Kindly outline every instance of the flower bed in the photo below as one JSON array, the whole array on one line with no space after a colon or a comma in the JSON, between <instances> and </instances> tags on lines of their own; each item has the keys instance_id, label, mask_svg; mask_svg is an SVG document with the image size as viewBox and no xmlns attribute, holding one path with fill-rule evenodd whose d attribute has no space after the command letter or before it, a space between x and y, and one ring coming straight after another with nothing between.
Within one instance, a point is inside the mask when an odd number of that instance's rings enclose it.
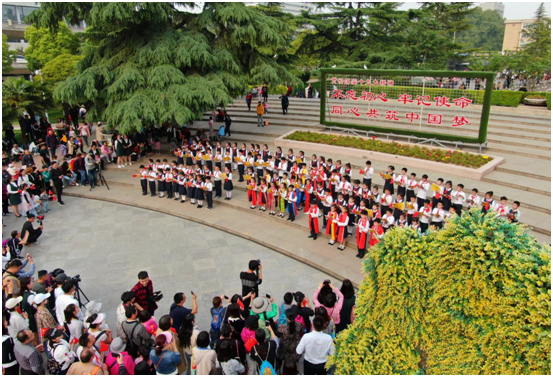
<instances>
[{"instance_id":1,"label":"flower bed","mask_svg":"<svg viewBox=\"0 0 553 377\"><path fill-rule=\"evenodd\" d=\"M435 148L423 147L416 145L385 141L379 140L378 138L368 139L350 136L343 136L306 131L296 131L284 138L291 140L345 147L377 152L399 156L410 157L442 163L477 169L489 163L493 158L486 156L465 152Z\"/></svg>"}]
</instances>

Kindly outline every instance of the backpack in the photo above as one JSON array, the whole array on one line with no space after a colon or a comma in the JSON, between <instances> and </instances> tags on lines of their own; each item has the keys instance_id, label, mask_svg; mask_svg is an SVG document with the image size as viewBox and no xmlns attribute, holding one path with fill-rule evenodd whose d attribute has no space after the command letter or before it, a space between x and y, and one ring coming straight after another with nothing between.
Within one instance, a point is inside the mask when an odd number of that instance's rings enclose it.
<instances>
[{"instance_id":1,"label":"backpack","mask_svg":"<svg viewBox=\"0 0 553 377\"><path fill-rule=\"evenodd\" d=\"M287 324L287 317L284 308L284 304L282 304L280 310L280 314L277 320L277 324L280 325L278 326Z\"/></svg>"},{"instance_id":2,"label":"backpack","mask_svg":"<svg viewBox=\"0 0 553 377\"><path fill-rule=\"evenodd\" d=\"M225 307L220 306L222 307L216 308L212 308L211 310L212 318L211 325L211 329L215 332L220 332L221 326L222 326L225 315Z\"/></svg>"},{"instance_id":3,"label":"backpack","mask_svg":"<svg viewBox=\"0 0 553 377\"><path fill-rule=\"evenodd\" d=\"M135 330L139 323L137 322L133 328L132 328L130 336L129 337L123 329L123 331L127 337L127 341L125 351L134 358L138 358L138 348L139 348L132 339Z\"/></svg>"},{"instance_id":4,"label":"backpack","mask_svg":"<svg viewBox=\"0 0 553 377\"><path fill-rule=\"evenodd\" d=\"M267 359L263 361L259 367L259 374L262 375L276 375L275 369L274 369L272 365L268 360L268 358L270 353L271 343L270 340L268 344ZM256 350L254 346L255 353L258 354Z\"/></svg>"},{"instance_id":5,"label":"backpack","mask_svg":"<svg viewBox=\"0 0 553 377\"><path fill-rule=\"evenodd\" d=\"M302 315L298 314L295 319L295 322L297 322L303 325L306 330L308 328L306 327L304 319Z\"/></svg>"},{"instance_id":6,"label":"backpack","mask_svg":"<svg viewBox=\"0 0 553 377\"><path fill-rule=\"evenodd\" d=\"M46 347L47 353L47 370L50 375L59 375L61 372L61 365L55 360L54 356L55 348L60 344L55 344L52 348L50 352L49 347Z\"/></svg>"}]
</instances>

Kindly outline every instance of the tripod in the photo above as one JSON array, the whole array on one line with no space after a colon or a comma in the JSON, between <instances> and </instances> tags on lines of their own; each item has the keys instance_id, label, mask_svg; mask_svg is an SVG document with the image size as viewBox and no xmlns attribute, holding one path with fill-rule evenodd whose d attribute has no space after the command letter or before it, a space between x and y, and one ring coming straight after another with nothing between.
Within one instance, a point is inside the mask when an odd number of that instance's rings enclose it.
<instances>
[{"instance_id":1,"label":"tripod","mask_svg":"<svg viewBox=\"0 0 553 377\"><path fill-rule=\"evenodd\" d=\"M82 303L81 298L81 294L87 301L87 303L90 302L90 301L86 295L80 287L78 283L76 285L76 298L79 304L79 307L83 308L86 306Z\"/></svg>"},{"instance_id":2,"label":"tripod","mask_svg":"<svg viewBox=\"0 0 553 377\"><path fill-rule=\"evenodd\" d=\"M103 187L105 185L109 191L109 189L110 189L104 177L100 171L98 173L98 177Z\"/></svg>"}]
</instances>

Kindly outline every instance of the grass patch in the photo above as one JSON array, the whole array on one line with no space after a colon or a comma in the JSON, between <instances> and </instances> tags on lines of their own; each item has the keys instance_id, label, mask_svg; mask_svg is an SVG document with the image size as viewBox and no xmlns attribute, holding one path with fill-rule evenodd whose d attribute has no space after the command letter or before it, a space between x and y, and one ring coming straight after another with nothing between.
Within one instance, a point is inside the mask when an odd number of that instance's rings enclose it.
<instances>
[{"instance_id":1,"label":"grass patch","mask_svg":"<svg viewBox=\"0 0 553 377\"><path fill-rule=\"evenodd\" d=\"M296 131L285 139L352 148L421 159L426 160L465 167L478 168L492 160L492 158L484 155L479 155L466 152L450 150L433 149L425 147L401 144L396 142L385 142L380 140L375 137L372 140L349 136L342 136L305 131Z\"/></svg>"}]
</instances>

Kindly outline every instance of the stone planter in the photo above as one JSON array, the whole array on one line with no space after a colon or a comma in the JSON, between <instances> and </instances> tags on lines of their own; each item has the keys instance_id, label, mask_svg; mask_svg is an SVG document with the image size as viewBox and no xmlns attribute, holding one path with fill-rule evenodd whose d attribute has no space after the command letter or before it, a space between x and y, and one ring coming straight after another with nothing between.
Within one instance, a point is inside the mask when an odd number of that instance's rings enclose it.
<instances>
[{"instance_id":1,"label":"stone planter","mask_svg":"<svg viewBox=\"0 0 553 377\"><path fill-rule=\"evenodd\" d=\"M526 105L535 106L546 106L546 99L538 99L528 98L524 98L524 102Z\"/></svg>"},{"instance_id":2,"label":"stone planter","mask_svg":"<svg viewBox=\"0 0 553 377\"><path fill-rule=\"evenodd\" d=\"M337 154L347 156L380 161L397 165L403 165L418 169L427 170L478 180L482 180L484 176L492 172L496 167L504 162L504 158L496 156L491 156L492 160L479 168L472 168L421 159L359 149L315 143L291 140L285 138L296 131L291 131L275 139L275 145L285 148L300 149L298 150L306 149L312 151ZM439 149L444 151L448 150L439 147L425 146L430 149ZM345 136L342 134L333 134L337 136ZM414 143L401 143L406 144L415 145ZM380 140L383 142L390 142L392 141ZM327 135L330 133L322 133Z\"/></svg>"}]
</instances>

